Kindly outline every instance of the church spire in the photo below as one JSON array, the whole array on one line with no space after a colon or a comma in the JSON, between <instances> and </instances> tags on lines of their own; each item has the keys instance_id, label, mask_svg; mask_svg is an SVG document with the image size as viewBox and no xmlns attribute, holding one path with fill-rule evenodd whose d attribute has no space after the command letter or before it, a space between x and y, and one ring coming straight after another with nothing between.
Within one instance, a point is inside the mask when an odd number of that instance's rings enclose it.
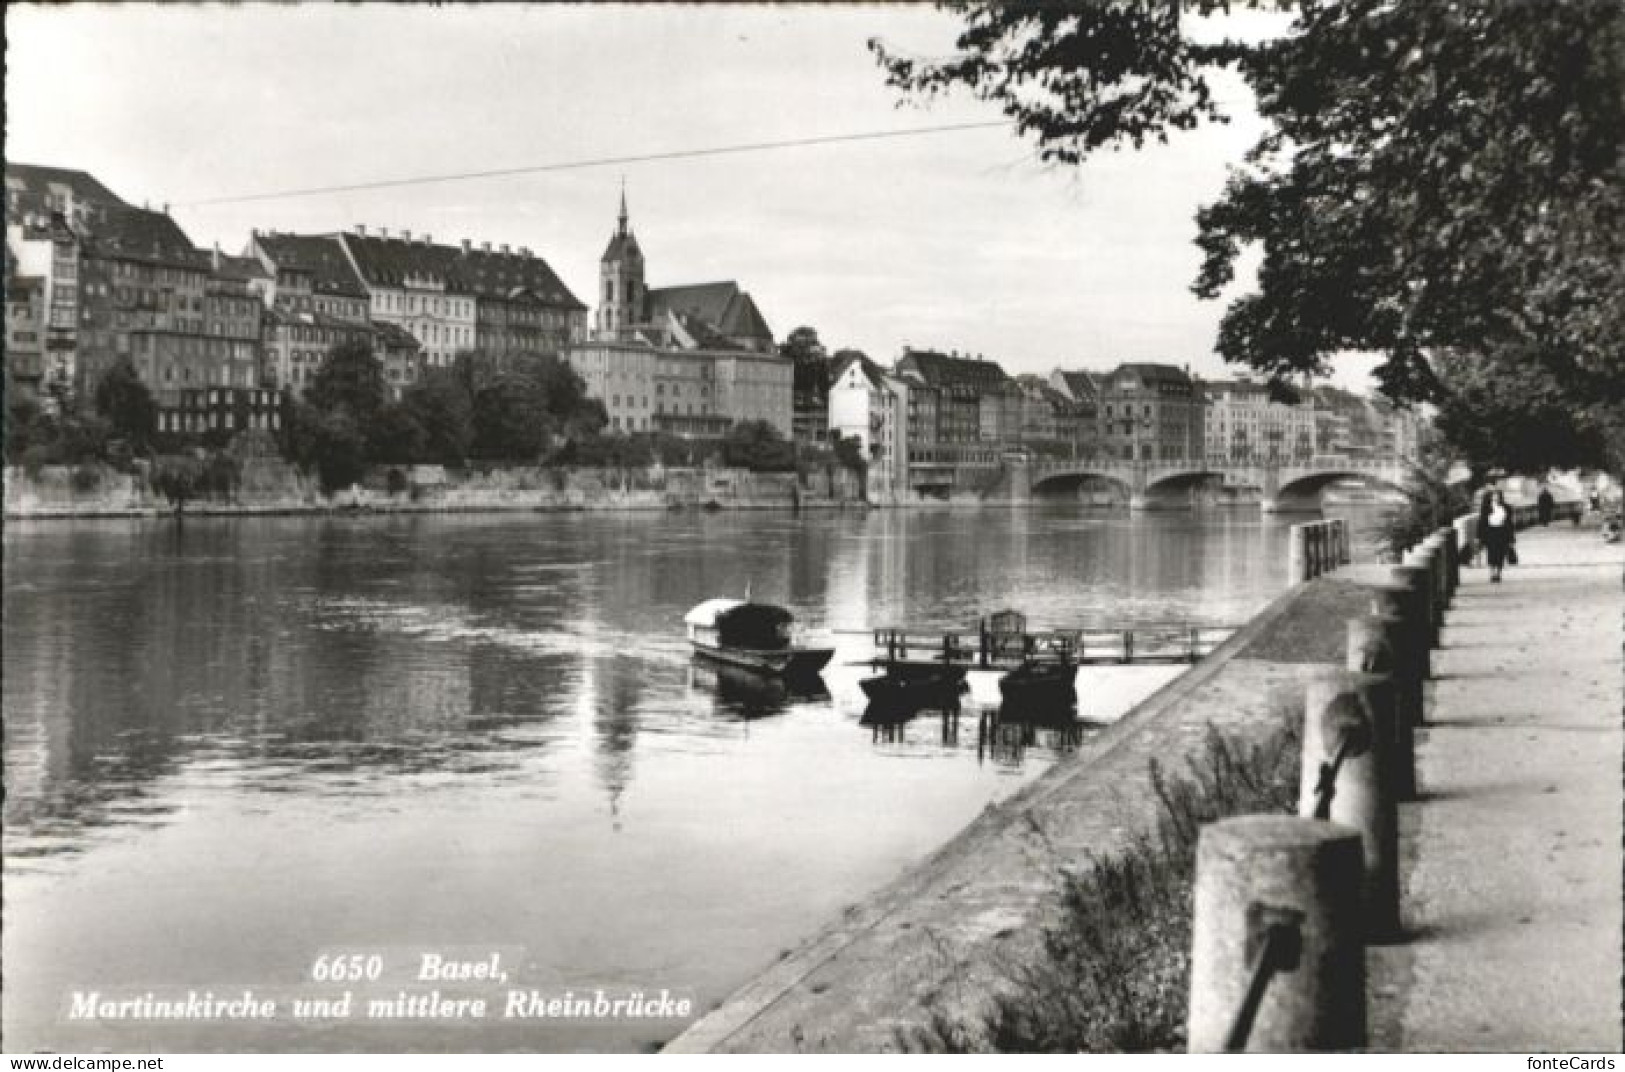
<instances>
[{"instance_id":1,"label":"church spire","mask_svg":"<svg viewBox=\"0 0 1625 1072\"><path fill-rule=\"evenodd\" d=\"M621 192L618 235L625 236L628 232L628 212L626 196L625 179L623 175L621 186Z\"/></svg>"}]
</instances>

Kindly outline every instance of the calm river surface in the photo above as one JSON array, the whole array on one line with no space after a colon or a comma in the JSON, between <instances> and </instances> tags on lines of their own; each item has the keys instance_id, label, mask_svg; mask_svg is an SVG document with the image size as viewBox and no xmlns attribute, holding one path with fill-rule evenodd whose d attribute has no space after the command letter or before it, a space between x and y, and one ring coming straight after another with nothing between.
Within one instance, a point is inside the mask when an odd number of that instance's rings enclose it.
<instances>
[{"instance_id":1,"label":"calm river surface","mask_svg":"<svg viewBox=\"0 0 1625 1072\"><path fill-rule=\"evenodd\" d=\"M1033 627L1182 620L1239 623L1283 587L1287 522L1249 511L1126 516L1052 504L1023 509L823 515L725 514L207 519L189 521L7 524L4 539L4 1025L6 1049L637 1049L659 1044L687 1024L654 1020L593 1023L503 1019L503 986L447 983L440 990L487 995L493 1007L482 1022L314 1020L89 1023L71 1018L74 992L111 1000L208 994L279 999L345 989L310 985L318 956L343 950L378 954L384 971L355 995L428 992L413 980L422 952L500 960L510 988L582 992L670 989L704 1009L1050 765L1077 737L1041 730L1027 747L979 748L976 706L997 703L992 679L978 679L957 740L926 716L887 740L860 726L859 669L839 664L870 654L865 629L884 624L962 626L1005 605L1026 609ZM693 664L681 632L684 611L707 596L744 594L747 587L838 642L825 696L785 696ZM1080 715L1106 721L1173 672L1135 668L1084 672Z\"/></svg>"}]
</instances>

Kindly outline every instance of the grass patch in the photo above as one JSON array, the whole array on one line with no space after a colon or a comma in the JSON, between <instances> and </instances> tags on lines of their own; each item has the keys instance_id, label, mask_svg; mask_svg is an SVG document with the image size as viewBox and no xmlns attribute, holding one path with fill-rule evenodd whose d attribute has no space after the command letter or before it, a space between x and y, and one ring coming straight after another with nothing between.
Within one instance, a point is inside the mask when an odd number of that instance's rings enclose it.
<instances>
[{"instance_id":1,"label":"grass patch","mask_svg":"<svg viewBox=\"0 0 1625 1072\"><path fill-rule=\"evenodd\" d=\"M1299 706L1282 702L1274 705L1272 728L1262 739L1244 739L1209 728L1204 748L1187 771L1171 775L1153 761L1149 774L1158 802L1157 826L1121 852L1093 858L1080 873L1067 876L1058 892L1061 918L1044 931L1042 957L1010 973L985 1022L965 1025L938 1009L926 1027L898 1040L906 1050L935 1052L1140 1052L1185 1050L1189 983L1192 893L1197 839L1201 825L1230 815L1291 812L1296 806L1300 757Z\"/></svg>"}]
</instances>

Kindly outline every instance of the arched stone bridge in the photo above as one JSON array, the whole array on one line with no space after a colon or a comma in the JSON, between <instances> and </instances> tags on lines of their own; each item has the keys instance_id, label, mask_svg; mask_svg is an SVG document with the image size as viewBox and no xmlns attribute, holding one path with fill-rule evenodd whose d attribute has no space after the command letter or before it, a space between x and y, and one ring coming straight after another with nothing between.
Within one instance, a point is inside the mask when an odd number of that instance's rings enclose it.
<instances>
[{"instance_id":1,"label":"arched stone bridge","mask_svg":"<svg viewBox=\"0 0 1625 1072\"><path fill-rule=\"evenodd\" d=\"M1030 498L1034 493L1100 479L1117 485L1126 491L1132 508L1143 509L1161 504L1172 505L1177 497L1196 487L1218 483L1228 487L1248 487L1260 490L1264 512L1316 508L1319 494L1327 485L1343 480L1356 479L1402 490L1412 482L1411 468L1399 458L1345 459L1318 459L1311 463L1202 465L1188 462L1148 462L1033 458L1006 462L1009 494L1016 499Z\"/></svg>"}]
</instances>

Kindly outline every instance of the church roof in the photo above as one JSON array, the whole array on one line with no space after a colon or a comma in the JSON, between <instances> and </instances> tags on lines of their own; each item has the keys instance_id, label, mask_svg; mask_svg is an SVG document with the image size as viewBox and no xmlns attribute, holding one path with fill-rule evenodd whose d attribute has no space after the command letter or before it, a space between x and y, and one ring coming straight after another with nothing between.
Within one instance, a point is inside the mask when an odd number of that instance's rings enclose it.
<instances>
[{"instance_id":1,"label":"church roof","mask_svg":"<svg viewBox=\"0 0 1625 1072\"><path fill-rule=\"evenodd\" d=\"M634 234L630 230L612 235L601 258L601 262L620 261L642 258L642 253Z\"/></svg>"},{"instance_id":2,"label":"church roof","mask_svg":"<svg viewBox=\"0 0 1625 1072\"><path fill-rule=\"evenodd\" d=\"M732 280L712 283L651 289L648 294L651 317L657 318L668 312L699 319L720 336L732 338L748 338L772 341L771 330L752 298Z\"/></svg>"}]
</instances>

